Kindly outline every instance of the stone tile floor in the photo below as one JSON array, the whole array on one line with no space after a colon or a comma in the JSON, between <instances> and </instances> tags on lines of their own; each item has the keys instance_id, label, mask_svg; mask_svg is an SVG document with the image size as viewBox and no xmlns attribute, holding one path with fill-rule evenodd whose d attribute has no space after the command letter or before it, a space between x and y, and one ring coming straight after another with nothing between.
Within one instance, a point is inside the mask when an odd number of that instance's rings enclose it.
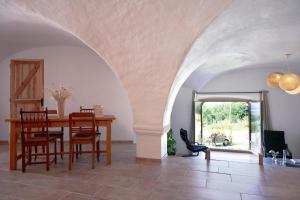
<instances>
[{"instance_id":1,"label":"stone tile floor","mask_svg":"<svg viewBox=\"0 0 300 200\"><path fill-rule=\"evenodd\" d=\"M210 200L293 200L300 200L300 168L268 167L261 167L256 163L251 163L232 161L212 160L208 163L201 157L169 157L165 159L160 163L145 161L137 161L135 158L135 145L131 144L113 144L113 160L111 166L106 166L104 162L105 156L103 155L101 161L96 165L96 169L92 170L91 165L90 154L81 155L79 159L74 162L72 172L68 171L68 157L66 157L55 165L51 165L50 172L46 171L44 165L33 165L28 167L26 173L20 172L20 160L18 163L18 171L8 171L8 159L7 145L0 145L0 200L23 200L27 199L34 200L46 199L63 200L166 200L170 199L175 200L193 200L197 199ZM214 158L214 152L212 152L212 158Z\"/></svg>"}]
</instances>

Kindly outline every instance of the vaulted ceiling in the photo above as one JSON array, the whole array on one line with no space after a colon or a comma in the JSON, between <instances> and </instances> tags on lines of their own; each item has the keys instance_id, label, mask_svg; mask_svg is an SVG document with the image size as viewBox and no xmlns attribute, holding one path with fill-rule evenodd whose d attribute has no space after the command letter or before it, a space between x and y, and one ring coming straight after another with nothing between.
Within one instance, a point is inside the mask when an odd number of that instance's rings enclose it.
<instances>
[{"instance_id":1,"label":"vaulted ceiling","mask_svg":"<svg viewBox=\"0 0 300 200\"><path fill-rule=\"evenodd\" d=\"M20 10L4 1L0 1L0 61L10 56L10 55L23 50L43 46L62 45L83 46L84 44L74 36L67 32L50 23L45 23L43 19L27 12Z\"/></svg>"},{"instance_id":2,"label":"vaulted ceiling","mask_svg":"<svg viewBox=\"0 0 300 200\"><path fill-rule=\"evenodd\" d=\"M247 0L243 1L217 0L122 0L92 0L88 1L60 0L49 1L45 0L0 0L0 60L17 51L38 46L57 45L69 45L82 46L87 45L106 61L121 81L128 94L133 110L136 129L151 129L161 133L163 117L165 113L165 124L167 124L174 100L179 89L186 80L186 86L199 87L210 79L223 72L241 67L278 66L284 62L283 54L287 52L295 54L291 58L291 62L297 64L300 60L300 34L299 15L300 1L296 0L276 1L271 0L259 1Z\"/></svg>"},{"instance_id":3,"label":"vaulted ceiling","mask_svg":"<svg viewBox=\"0 0 300 200\"><path fill-rule=\"evenodd\" d=\"M13 16L26 14L31 15L38 20L42 20L46 24L53 25L74 35L91 48L106 61L121 81L128 94L133 110L135 128L143 130L148 129L157 130L158 135L162 133L162 121L169 91L181 62L194 41L224 9L229 4L231 0L191 0L187 1L177 0L164 0L160 1L146 0L126 0L122 1L114 0L106 1L92 0L88 1L60 0L49 1L45 0L24 0L20 1L16 0L9 1L1 0L2 10L10 9ZM12 20L10 14L4 16L8 22Z\"/></svg>"},{"instance_id":4,"label":"vaulted ceiling","mask_svg":"<svg viewBox=\"0 0 300 200\"><path fill-rule=\"evenodd\" d=\"M185 60L192 60L193 63L189 62L185 67L189 66L191 71L195 70L185 82L185 86L194 88L199 90L205 83L220 74L229 70L236 70L244 67L261 68L281 68L281 71L286 71L286 63L293 69L300 68L300 7L300 1L296 0L288 0L284 1L234 1L206 30L198 39L194 44ZM292 54L287 62L285 54Z\"/></svg>"},{"instance_id":5,"label":"vaulted ceiling","mask_svg":"<svg viewBox=\"0 0 300 200\"><path fill-rule=\"evenodd\" d=\"M180 87L184 83L185 87L190 87L196 90L200 90L206 83L221 74L231 70L238 70L245 67L260 68L264 67L273 68L281 68L284 72L286 63L285 53L289 53L293 54L288 61L292 69L300 66L300 1L296 0L275 1L269 0L245 0L241 1L237 0L231 3L227 8L197 39L187 54L176 76L171 90L164 120L165 125L169 120L169 118L175 98Z\"/></svg>"}]
</instances>

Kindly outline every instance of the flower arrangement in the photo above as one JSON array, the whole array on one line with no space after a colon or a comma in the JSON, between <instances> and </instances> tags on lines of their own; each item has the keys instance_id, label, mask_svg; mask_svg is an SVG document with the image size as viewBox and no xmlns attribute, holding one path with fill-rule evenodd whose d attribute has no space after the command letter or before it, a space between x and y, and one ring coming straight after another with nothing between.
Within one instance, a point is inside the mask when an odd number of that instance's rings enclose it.
<instances>
[{"instance_id":1,"label":"flower arrangement","mask_svg":"<svg viewBox=\"0 0 300 200\"><path fill-rule=\"evenodd\" d=\"M48 89L50 94L52 98L56 100L57 102L62 101L64 101L72 95L72 90L69 88L62 86L57 87L59 88L52 89L50 88Z\"/></svg>"},{"instance_id":2,"label":"flower arrangement","mask_svg":"<svg viewBox=\"0 0 300 200\"><path fill-rule=\"evenodd\" d=\"M58 116L61 118L65 117L64 116L64 103L67 98L71 97L72 93L72 90L73 89L62 86L57 87L59 88L50 88L48 89L49 93L54 100L56 100L57 104Z\"/></svg>"},{"instance_id":3,"label":"flower arrangement","mask_svg":"<svg viewBox=\"0 0 300 200\"><path fill-rule=\"evenodd\" d=\"M272 156L272 160L277 161L277 157L279 153L280 152L275 152L274 150L270 150L269 152Z\"/></svg>"}]
</instances>

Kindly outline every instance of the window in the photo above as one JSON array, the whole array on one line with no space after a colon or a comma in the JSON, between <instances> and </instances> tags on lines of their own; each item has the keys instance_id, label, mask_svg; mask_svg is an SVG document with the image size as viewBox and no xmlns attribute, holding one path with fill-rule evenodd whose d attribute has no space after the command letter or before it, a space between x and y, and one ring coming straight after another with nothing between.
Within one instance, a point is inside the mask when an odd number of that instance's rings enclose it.
<instances>
[{"instance_id":1,"label":"window","mask_svg":"<svg viewBox=\"0 0 300 200\"><path fill-rule=\"evenodd\" d=\"M195 101L195 141L203 144L211 148L235 150L259 151L260 143L260 102L241 100L239 101L230 101L225 99L216 101L216 100Z\"/></svg>"}]
</instances>

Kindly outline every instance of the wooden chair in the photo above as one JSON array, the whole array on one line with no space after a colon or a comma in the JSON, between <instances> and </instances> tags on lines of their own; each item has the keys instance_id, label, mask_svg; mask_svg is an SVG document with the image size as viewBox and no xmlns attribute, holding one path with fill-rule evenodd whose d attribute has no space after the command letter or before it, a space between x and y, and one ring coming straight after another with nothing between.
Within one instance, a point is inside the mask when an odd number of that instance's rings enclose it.
<instances>
[{"instance_id":1,"label":"wooden chair","mask_svg":"<svg viewBox=\"0 0 300 200\"><path fill-rule=\"evenodd\" d=\"M80 106L80 112L95 113L95 109L91 108L85 108L82 106ZM82 150L82 146L80 144L78 148L78 146L76 146L76 150L77 154L76 152L76 156L78 159L78 151L80 154ZM99 126L96 126L96 136L101 135L101 132L99 130ZM99 147L99 152L100 150L100 146ZM100 145L100 141L99 144ZM100 155L100 152L99 153Z\"/></svg>"},{"instance_id":2,"label":"wooden chair","mask_svg":"<svg viewBox=\"0 0 300 200\"><path fill-rule=\"evenodd\" d=\"M22 108L20 112L21 120L21 132L22 154L22 172L26 172L26 166L32 164L46 164L46 170L49 171L50 159L50 155L49 144L54 143L54 160L55 164L57 159L56 154L56 137L50 137L48 131L48 112L46 107L46 111L23 111ZM32 162L32 147L36 146L41 146L46 149L46 153L40 154L46 156L46 161ZM28 158L28 161L25 159Z\"/></svg>"},{"instance_id":3,"label":"wooden chair","mask_svg":"<svg viewBox=\"0 0 300 200\"><path fill-rule=\"evenodd\" d=\"M60 152L61 158L63 161L64 149L64 127L61 127L60 130L54 129L56 130L53 130L49 129L48 132L50 137L55 137L55 138L60 140ZM57 110L48 110L48 116L51 115L57 115ZM35 148L35 151L36 155L37 155L38 149L37 145ZM43 153L45 153L45 148L42 149ZM37 156L35 156L35 158L36 160Z\"/></svg>"},{"instance_id":4,"label":"wooden chair","mask_svg":"<svg viewBox=\"0 0 300 200\"><path fill-rule=\"evenodd\" d=\"M60 140L60 151L61 159L63 159L64 151L64 127L61 127L60 130L56 129L57 130L51 130L51 129L47 132L49 132L49 136L51 137L55 137L55 138ZM57 115L57 110L48 110L48 114L51 115Z\"/></svg>"},{"instance_id":5,"label":"wooden chair","mask_svg":"<svg viewBox=\"0 0 300 200\"><path fill-rule=\"evenodd\" d=\"M95 113L95 109L91 108L83 108L81 105L80 107L80 112L84 112ZM96 126L96 135L101 135L101 131L100 133L99 128L100 127Z\"/></svg>"},{"instance_id":6,"label":"wooden chair","mask_svg":"<svg viewBox=\"0 0 300 200\"><path fill-rule=\"evenodd\" d=\"M76 112L78 113L73 113L69 114L69 140L70 144L69 146L70 150L69 159L69 170L73 169L72 168L72 164L74 156L74 145L79 145L88 144L92 145L92 169L94 169L95 165L95 154L97 151L97 159L99 160L99 152L100 141L99 136L96 136L95 125L95 117L94 113L88 112ZM97 150L95 152L95 146L97 146Z\"/></svg>"}]
</instances>

